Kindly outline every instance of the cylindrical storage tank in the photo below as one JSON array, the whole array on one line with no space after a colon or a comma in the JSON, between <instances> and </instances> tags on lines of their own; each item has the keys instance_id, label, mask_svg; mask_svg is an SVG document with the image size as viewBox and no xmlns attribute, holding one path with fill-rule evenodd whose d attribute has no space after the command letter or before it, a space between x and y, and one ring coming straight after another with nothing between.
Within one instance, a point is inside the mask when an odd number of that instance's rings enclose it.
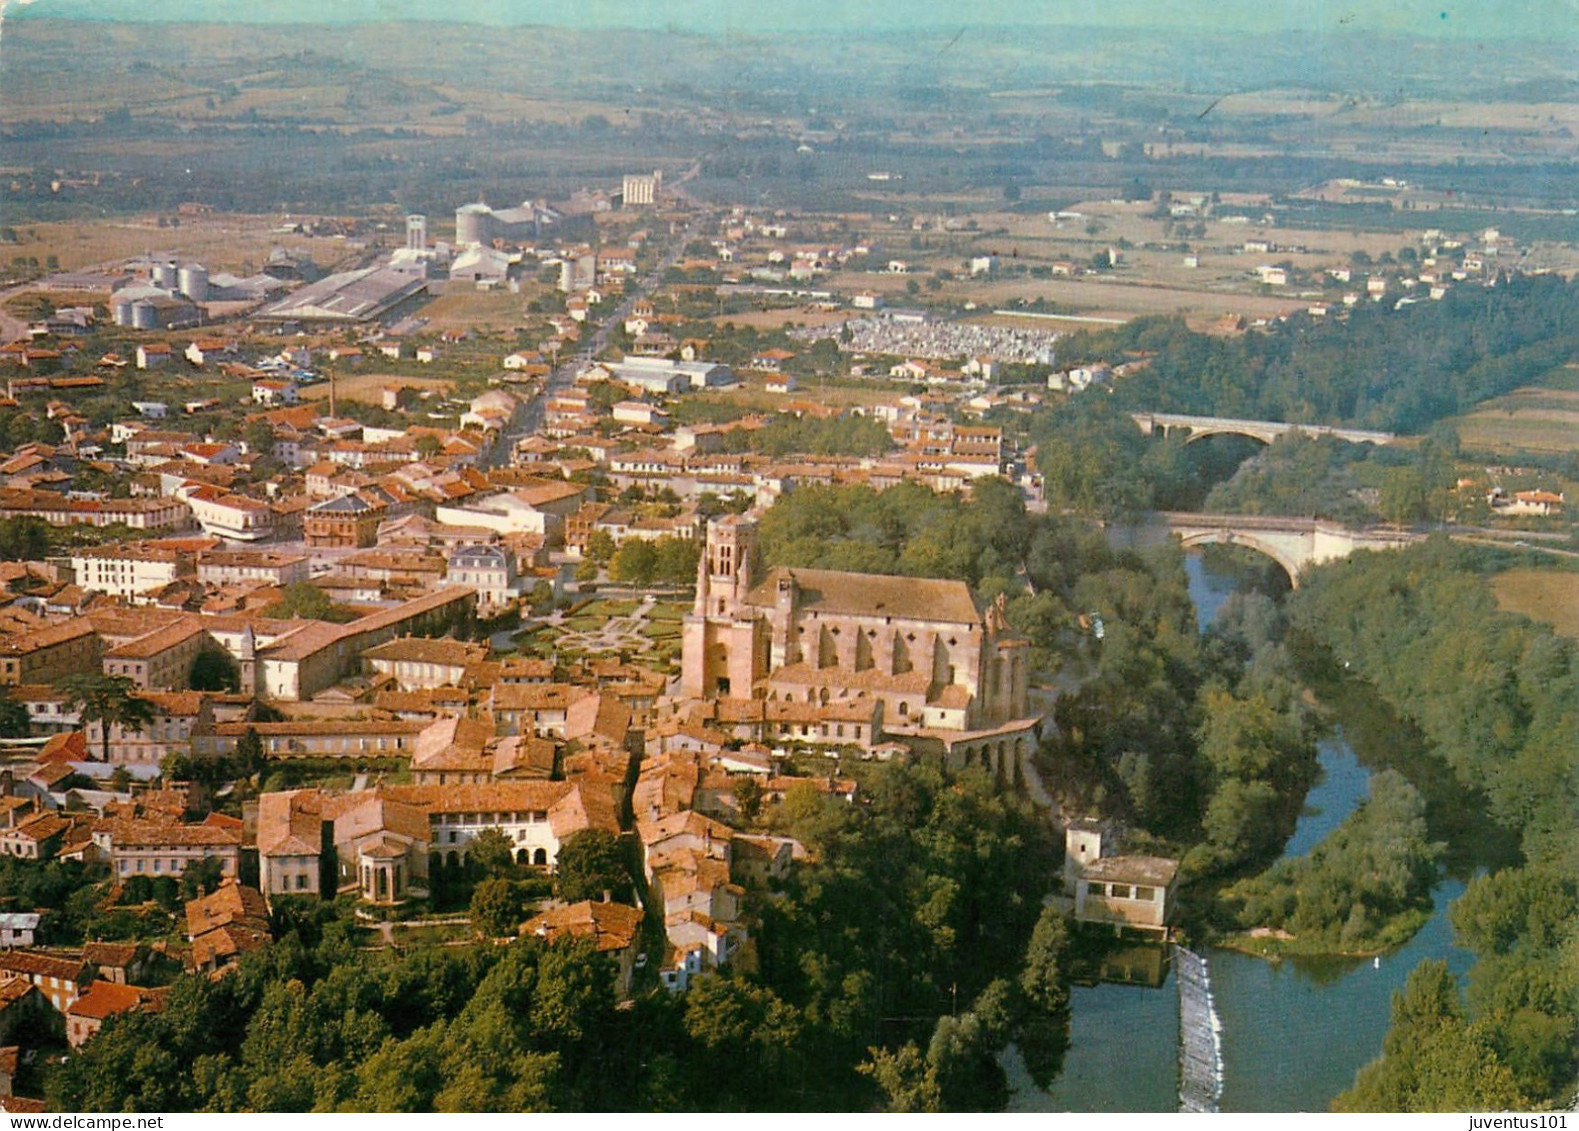
<instances>
[{"instance_id":1,"label":"cylindrical storage tank","mask_svg":"<svg viewBox=\"0 0 1579 1131\"><path fill-rule=\"evenodd\" d=\"M164 289L172 291L178 288L179 282L179 272L177 266L174 262L155 264L152 276L154 284Z\"/></svg>"},{"instance_id":2,"label":"cylindrical storage tank","mask_svg":"<svg viewBox=\"0 0 1579 1131\"><path fill-rule=\"evenodd\" d=\"M207 269L198 263L180 267L178 279L180 292L195 302L203 302L207 299L209 279Z\"/></svg>"},{"instance_id":3,"label":"cylindrical storage tank","mask_svg":"<svg viewBox=\"0 0 1579 1131\"><path fill-rule=\"evenodd\" d=\"M159 315L157 307L152 302L138 301L132 304L131 313L131 324L134 328L151 330L159 328Z\"/></svg>"},{"instance_id":4,"label":"cylindrical storage tank","mask_svg":"<svg viewBox=\"0 0 1579 1131\"><path fill-rule=\"evenodd\" d=\"M491 210L485 204L468 204L457 209L456 216L456 242L461 245L472 244L486 244L490 238L488 233Z\"/></svg>"},{"instance_id":5,"label":"cylindrical storage tank","mask_svg":"<svg viewBox=\"0 0 1579 1131\"><path fill-rule=\"evenodd\" d=\"M113 321L118 326L127 327L133 325L133 310L135 303L129 299L113 303Z\"/></svg>"}]
</instances>

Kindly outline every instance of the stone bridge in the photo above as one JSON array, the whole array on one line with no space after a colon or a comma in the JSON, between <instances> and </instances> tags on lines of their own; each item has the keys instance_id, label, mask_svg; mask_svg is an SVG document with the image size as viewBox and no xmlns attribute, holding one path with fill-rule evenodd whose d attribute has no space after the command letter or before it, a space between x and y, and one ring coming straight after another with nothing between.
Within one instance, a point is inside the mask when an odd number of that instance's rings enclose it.
<instances>
[{"instance_id":1,"label":"stone bridge","mask_svg":"<svg viewBox=\"0 0 1579 1131\"><path fill-rule=\"evenodd\" d=\"M1327 426L1162 413L1139 412L1130 414L1145 434L1150 435L1160 428L1164 434L1173 429L1186 429L1189 433L1186 444L1214 434L1241 434L1270 445L1278 437L1292 431L1311 437L1330 436L1350 442L1388 445L1398 442L1398 437L1394 433Z\"/></svg>"},{"instance_id":2,"label":"stone bridge","mask_svg":"<svg viewBox=\"0 0 1579 1131\"><path fill-rule=\"evenodd\" d=\"M1267 555L1283 568L1296 588L1300 571L1307 566L1343 558L1358 549L1376 550L1401 548L1421 540L1425 536L1394 528L1356 529L1325 520L1246 515L1217 515L1181 512L1161 512L1156 517L1187 547L1216 543L1246 546Z\"/></svg>"}]
</instances>

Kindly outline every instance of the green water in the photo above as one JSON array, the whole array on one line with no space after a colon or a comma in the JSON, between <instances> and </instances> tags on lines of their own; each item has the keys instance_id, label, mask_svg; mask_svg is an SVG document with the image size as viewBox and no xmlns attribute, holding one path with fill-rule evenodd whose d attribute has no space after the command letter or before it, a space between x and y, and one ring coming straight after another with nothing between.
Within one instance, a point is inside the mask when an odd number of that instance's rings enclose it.
<instances>
[{"instance_id":1,"label":"green water","mask_svg":"<svg viewBox=\"0 0 1579 1131\"><path fill-rule=\"evenodd\" d=\"M1506 861L1511 847L1492 838L1460 838L1479 807L1426 752L1420 738L1359 685L1318 688L1340 723L1318 748L1322 776L1311 792L1284 854L1306 853L1365 799L1371 771L1392 766L1404 773L1425 795L1433 836L1454 843L1446 875L1433 894L1434 914L1408 944L1379 960L1307 959L1272 962L1216 948L1208 952L1215 1003L1222 1029L1224 1081L1221 1109L1226 1112L1326 1111L1332 1098L1351 1085L1356 1071L1380 1054L1393 994L1421 960L1442 958L1461 977L1473 959L1453 944L1445 910L1475 871ZM1081 1112L1177 1111L1179 1005L1172 974L1159 989L1120 985L1075 986L1071 994L1071 1041L1062 1073L1046 1093L1017 1088L1009 1110L1063 1110ZM1204 628L1233 588L1232 579L1211 573L1196 553L1187 558L1192 593Z\"/></svg>"}]
</instances>

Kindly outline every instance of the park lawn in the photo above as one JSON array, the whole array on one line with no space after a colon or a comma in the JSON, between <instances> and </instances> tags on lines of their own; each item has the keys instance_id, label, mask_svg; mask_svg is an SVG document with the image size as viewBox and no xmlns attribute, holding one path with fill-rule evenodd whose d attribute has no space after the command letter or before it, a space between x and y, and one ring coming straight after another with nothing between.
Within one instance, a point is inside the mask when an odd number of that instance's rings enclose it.
<instances>
[{"instance_id":1,"label":"park lawn","mask_svg":"<svg viewBox=\"0 0 1579 1131\"><path fill-rule=\"evenodd\" d=\"M623 600L605 599L596 602L586 610L587 614L596 614L607 618L629 616L635 613L639 607L639 603L631 600Z\"/></svg>"},{"instance_id":2,"label":"park lawn","mask_svg":"<svg viewBox=\"0 0 1579 1131\"><path fill-rule=\"evenodd\" d=\"M1490 582L1499 608L1550 624L1561 635L1579 639L1579 573L1545 569L1515 568L1496 575Z\"/></svg>"}]
</instances>

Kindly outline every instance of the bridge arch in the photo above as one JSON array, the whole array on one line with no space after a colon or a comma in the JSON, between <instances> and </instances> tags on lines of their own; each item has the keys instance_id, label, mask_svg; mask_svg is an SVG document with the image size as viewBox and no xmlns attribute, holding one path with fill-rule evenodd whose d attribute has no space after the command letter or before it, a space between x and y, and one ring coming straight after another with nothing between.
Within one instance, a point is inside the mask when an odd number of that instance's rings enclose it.
<instances>
[{"instance_id":1,"label":"bridge arch","mask_svg":"<svg viewBox=\"0 0 1579 1131\"><path fill-rule=\"evenodd\" d=\"M1244 437L1270 447L1276 437L1276 433L1246 427L1232 426L1205 426L1196 428L1190 428L1184 442L1187 445L1212 436L1227 435Z\"/></svg>"},{"instance_id":2,"label":"bridge arch","mask_svg":"<svg viewBox=\"0 0 1579 1131\"><path fill-rule=\"evenodd\" d=\"M1292 588L1298 588L1298 576L1304 562L1292 557L1275 544L1260 538L1255 533L1226 529L1208 529L1183 533L1179 535L1183 548L1189 548L1214 543L1246 547L1260 553L1276 562L1287 573Z\"/></svg>"}]
</instances>

